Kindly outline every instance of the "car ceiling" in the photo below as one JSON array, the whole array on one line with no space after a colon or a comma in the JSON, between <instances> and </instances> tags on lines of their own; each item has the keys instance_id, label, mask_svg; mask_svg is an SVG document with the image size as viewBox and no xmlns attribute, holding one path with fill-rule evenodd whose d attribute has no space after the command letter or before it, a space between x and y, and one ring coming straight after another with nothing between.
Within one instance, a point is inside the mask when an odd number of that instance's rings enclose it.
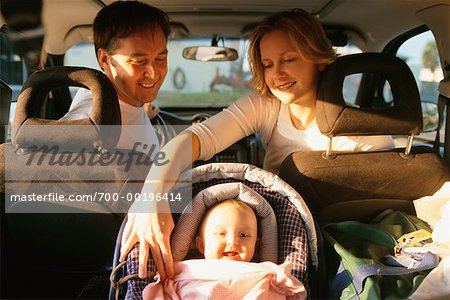
<instances>
[{"instance_id":1,"label":"car ceiling","mask_svg":"<svg viewBox=\"0 0 450 300\"><path fill-rule=\"evenodd\" d=\"M394 37L400 34L423 24L416 14L420 10L442 3L447 3L449 0L239 0L142 0L148 3L160 8L168 13L172 22L179 25L174 27L175 36L183 36L185 27L191 36L210 36L214 34L219 34L225 36L240 36L247 34L255 23L265 16L276 11L300 7L318 16L323 25L345 31L354 44L367 51L380 51L384 45ZM46 37L46 52L53 54L62 54L75 43L92 41L92 30L90 26L98 11L102 6L110 4L116 0L43 0L43 20Z\"/></svg>"}]
</instances>

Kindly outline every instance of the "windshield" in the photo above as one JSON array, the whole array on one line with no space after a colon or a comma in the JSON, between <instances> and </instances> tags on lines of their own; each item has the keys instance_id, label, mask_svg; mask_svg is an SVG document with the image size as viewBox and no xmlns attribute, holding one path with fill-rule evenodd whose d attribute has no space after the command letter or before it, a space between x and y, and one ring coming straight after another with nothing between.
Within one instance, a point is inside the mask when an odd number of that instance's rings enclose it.
<instances>
[{"instance_id":1,"label":"windshield","mask_svg":"<svg viewBox=\"0 0 450 300\"><path fill-rule=\"evenodd\" d=\"M251 91L250 83L251 75L246 56L247 43L247 39L240 39L226 40L225 46L236 49L239 55L238 59L233 61L217 62L206 62L183 59L182 52L185 47L198 46L207 46L211 43L210 39L199 39L179 40L171 40L168 45L169 50L168 63L168 74L155 103L161 107L177 107L181 106L200 107L222 107L230 104L242 95Z\"/></svg>"},{"instance_id":2,"label":"windshield","mask_svg":"<svg viewBox=\"0 0 450 300\"><path fill-rule=\"evenodd\" d=\"M202 45L207 46L211 44L211 38L196 38L194 39L170 40L168 44L168 73L155 102L160 107L222 107L227 106L242 95L251 91L250 84L251 74L246 56L247 39L226 39L225 46L237 49L239 56L237 60L228 62L203 62L190 60L183 58L182 52L185 47L197 46ZM95 53L93 44L77 44L66 52L64 65L83 66L99 69L95 56Z\"/></svg>"},{"instance_id":3,"label":"windshield","mask_svg":"<svg viewBox=\"0 0 450 300\"><path fill-rule=\"evenodd\" d=\"M178 39L170 40L168 44L168 73L155 102L160 108L175 107L191 108L199 107L203 108L212 107L226 107L244 94L251 92L251 73L247 57L248 39L225 39L223 46L236 49L239 55L238 59L233 61L211 62L195 61L183 58L182 52L185 47L202 46L211 46L211 37L203 38ZM64 65L83 66L99 69L96 59L93 44L77 44L66 52ZM336 48L338 54L343 55L361 51L353 45Z\"/></svg>"}]
</instances>

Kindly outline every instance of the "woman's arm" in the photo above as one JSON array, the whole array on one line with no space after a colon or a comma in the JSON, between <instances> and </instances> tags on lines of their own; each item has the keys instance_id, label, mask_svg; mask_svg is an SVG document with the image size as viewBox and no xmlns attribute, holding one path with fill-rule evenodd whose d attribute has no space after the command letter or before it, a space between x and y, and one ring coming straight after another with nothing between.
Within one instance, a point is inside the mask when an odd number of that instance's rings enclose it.
<instances>
[{"instance_id":1,"label":"woman's arm","mask_svg":"<svg viewBox=\"0 0 450 300\"><path fill-rule=\"evenodd\" d=\"M267 143L270 138L277 121L280 104L279 100L269 100L257 94L250 94L242 97L227 108L221 112L206 120L189 128L199 139L201 147L199 159L203 160L207 160L213 157L213 155L227 148L231 145L243 138L254 133L260 133L262 138L263 142Z\"/></svg>"},{"instance_id":2,"label":"woman's arm","mask_svg":"<svg viewBox=\"0 0 450 300\"><path fill-rule=\"evenodd\" d=\"M230 107L199 124L194 125L173 139L161 149L169 163L162 165L152 165L142 190L142 194L163 195L170 192L182 171L194 161L198 159L206 160L246 136L262 130L276 121L278 116L271 108L273 104L267 104L264 99L256 95L247 95L235 102ZM127 254L132 248L135 243L140 242L139 271L139 276L145 279L148 257L148 248L150 247L157 269L160 273L162 278L173 277L173 260L170 245L170 235L174 226L168 203L164 201L143 202L135 201L129 210L128 219L122 239L121 260L125 260Z\"/></svg>"},{"instance_id":3,"label":"woman's arm","mask_svg":"<svg viewBox=\"0 0 450 300\"><path fill-rule=\"evenodd\" d=\"M143 278L147 277L147 271L148 251L149 247L160 275L162 280L173 277L173 259L170 244L170 236L173 229L174 225L168 202L164 201L159 201L143 202L135 201L129 210L127 223L124 229L122 240L121 254L120 261L126 260L127 255L136 243L140 242L139 255L139 277ZM144 184L141 194L164 194L169 192L175 183L180 173L189 165L194 161L198 159L200 151L200 144L197 135L185 132L171 140L161 151L166 157L169 163L160 166L154 165L152 166ZM191 147L192 151L185 151Z\"/></svg>"}]
</instances>

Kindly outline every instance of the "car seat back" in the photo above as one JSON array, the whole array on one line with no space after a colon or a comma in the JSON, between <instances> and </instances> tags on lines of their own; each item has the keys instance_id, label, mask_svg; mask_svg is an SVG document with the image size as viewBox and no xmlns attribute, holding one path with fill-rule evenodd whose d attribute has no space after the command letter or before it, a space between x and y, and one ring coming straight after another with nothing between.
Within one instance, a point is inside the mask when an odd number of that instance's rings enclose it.
<instances>
[{"instance_id":1,"label":"car seat back","mask_svg":"<svg viewBox=\"0 0 450 300\"><path fill-rule=\"evenodd\" d=\"M128 196L140 192L151 162L147 157L147 163L142 163L145 154L114 148L120 136L120 109L114 87L104 74L96 70L74 67L56 67L35 72L27 80L19 96L12 128L12 142L0 145L0 162L1 174L0 179L2 214L2 237L7 242L2 244L2 257L6 258L2 276L7 282L2 290L2 298L11 296L32 297L98 297L89 293L89 288L102 282L106 291L108 286L107 275L111 267L115 241L122 219L133 199ZM77 86L90 89L93 96L93 108L88 118L77 120L48 120L35 117L34 113L51 90L63 86ZM34 288L22 289L19 277L25 271L39 274L31 284ZM142 159L138 165L136 159Z\"/></svg>"}]
</instances>

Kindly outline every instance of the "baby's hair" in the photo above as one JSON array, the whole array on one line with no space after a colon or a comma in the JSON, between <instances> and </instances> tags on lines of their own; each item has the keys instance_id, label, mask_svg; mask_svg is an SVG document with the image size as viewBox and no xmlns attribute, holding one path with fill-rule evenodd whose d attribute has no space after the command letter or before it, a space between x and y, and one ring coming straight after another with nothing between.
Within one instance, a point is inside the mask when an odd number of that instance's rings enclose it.
<instances>
[{"instance_id":1,"label":"baby's hair","mask_svg":"<svg viewBox=\"0 0 450 300\"><path fill-rule=\"evenodd\" d=\"M216 208L223 206L229 205L230 204L235 205L235 206L244 208L249 209L253 211L253 209L247 204L243 201L242 201L235 199L228 199L219 202L215 204L210 208L207 210L209 211Z\"/></svg>"}]
</instances>

